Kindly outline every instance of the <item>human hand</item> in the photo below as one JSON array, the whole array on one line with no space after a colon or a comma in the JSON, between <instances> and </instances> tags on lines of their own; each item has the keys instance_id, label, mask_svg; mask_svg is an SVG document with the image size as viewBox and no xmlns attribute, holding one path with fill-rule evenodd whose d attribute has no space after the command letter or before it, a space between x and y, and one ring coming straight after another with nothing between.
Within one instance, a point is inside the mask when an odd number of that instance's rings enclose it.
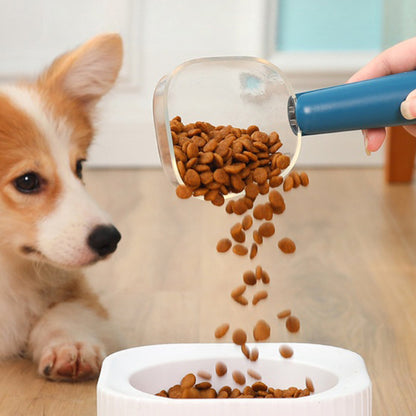
<instances>
[{"instance_id":1,"label":"human hand","mask_svg":"<svg viewBox=\"0 0 416 416\"><path fill-rule=\"evenodd\" d=\"M356 82L383 76L414 70L416 69L416 36L398 44L384 51L352 76L347 82ZM384 141L386 136L386 132L385 128L363 130L365 146L367 153L376 151L380 148ZM401 104L401 112L404 118L409 119L416 119L416 89L414 89ZM403 126L407 131L416 137L416 125Z\"/></svg>"}]
</instances>

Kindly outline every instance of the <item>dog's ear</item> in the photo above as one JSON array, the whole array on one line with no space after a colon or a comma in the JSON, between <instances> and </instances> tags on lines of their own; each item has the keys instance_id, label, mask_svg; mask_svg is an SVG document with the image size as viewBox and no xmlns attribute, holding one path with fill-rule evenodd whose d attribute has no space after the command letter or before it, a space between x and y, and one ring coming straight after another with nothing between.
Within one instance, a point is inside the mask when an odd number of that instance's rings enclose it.
<instances>
[{"instance_id":1,"label":"dog's ear","mask_svg":"<svg viewBox=\"0 0 416 416\"><path fill-rule=\"evenodd\" d=\"M42 74L38 81L42 85L47 88L60 89L69 97L78 101L89 109L106 93L111 89L116 80L122 64L123 48L121 37L117 34L110 33L97 36L74 50L63 55L55 60L51 66Z\"/></svg>"}]
</instances>

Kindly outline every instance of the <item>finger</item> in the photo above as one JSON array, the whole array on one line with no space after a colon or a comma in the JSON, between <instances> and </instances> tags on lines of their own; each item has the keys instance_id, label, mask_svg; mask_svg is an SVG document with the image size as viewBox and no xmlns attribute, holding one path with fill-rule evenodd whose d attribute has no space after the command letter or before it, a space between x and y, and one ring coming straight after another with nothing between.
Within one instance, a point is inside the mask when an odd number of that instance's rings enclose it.
<instances>
[{"instance_id":1,"label":"finger","mask_svg":"<svg viewBox=\"0 0 416 416\"><path fill-rule=\"evenodd\" d=\"M374 152L378 150L382 145L386 137L386 130L383 128L376 128L372 129L369 129L364 131L365 143L366 151L369 152Z\"/></svg>"},{"instance_id":2,"label":"finger","mask_svg":"<svg viewBox=\"0 0 416 416\"><path fill-rule=\"evenodd\" d=\"M415 90L411 92L401 104L400 108L401 112L402 115L405 119L410 120L416 119L416 90Z\"/></svg>"},{"instance_id":3,"label":"finger","mask_svg":"<svg viewBox=\"0 0 416 416\"><path fill-rule=\"evenodd\" d=\"M392 74L404 72L416 69L416 37L414 37L398 44L386 50L380 54L352 76L347 82L355 82L369 79Z\"/></svg>"}]
</instances>

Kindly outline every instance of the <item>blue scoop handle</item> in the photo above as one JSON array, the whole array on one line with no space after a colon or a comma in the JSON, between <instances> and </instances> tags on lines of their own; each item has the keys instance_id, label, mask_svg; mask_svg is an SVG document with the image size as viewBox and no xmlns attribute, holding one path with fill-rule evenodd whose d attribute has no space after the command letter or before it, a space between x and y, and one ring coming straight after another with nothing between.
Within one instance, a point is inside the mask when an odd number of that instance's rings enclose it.
<instances>
[{"instance_id":1,"label":"blue scoop handle","mask_svg":"<svg viewBox=\"0 0 416 416\"><path fill-rule=\"evenodd\" d=\"M302 135L311 135L325 133L401 125L416 124L416 120L407 120L400 114L400 105L411 91L416 89L416 71L403 73L352 83L296 94L289 99L288 106L289 123L296 134L300 128Z\"/></svg>"}]
</instances>

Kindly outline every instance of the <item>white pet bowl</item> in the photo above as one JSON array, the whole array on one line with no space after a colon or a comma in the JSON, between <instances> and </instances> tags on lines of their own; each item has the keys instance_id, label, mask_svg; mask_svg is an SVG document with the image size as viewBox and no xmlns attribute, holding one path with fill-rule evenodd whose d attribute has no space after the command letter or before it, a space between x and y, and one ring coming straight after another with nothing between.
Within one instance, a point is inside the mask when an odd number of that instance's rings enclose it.
<instances>
[{"instance_id":1,"label":"white pet bowl","mask_svg":"<svg viewBox=\"0 0 416 416\"><path fill-rule=\"evenodd\" d=\"M271 343L248 344L249 348L256 346L260 352L258 361L252 362L244 357L239 347L233 344L173 344L146 346L124 350L113 354L105 359L97 387L97 416L137 416L141 415L196 416L245 416L259 414L263 416L371 416L371 383L363 360L358 354L341 348L312 344L290 343L295 355L289 359L283 359L278 352L281 344ZM191 372L195 374L200 370L209 371L213 376L211 382L216 390L225 385L242 388L233 381L231 373L235 370L245 371L250 368L261 374L263 382L271 387L284 389L293 386L304 389L306 376L312 380L316 391L308 397L296 398L266 399L173 399L156 396L153 394L179 383L183 376ZM215 376L215 365L220 360L228 366L228 373L222 377ZM257 381L247 376L246 385L250 385Z\"/></svg>"}]
</instances>

